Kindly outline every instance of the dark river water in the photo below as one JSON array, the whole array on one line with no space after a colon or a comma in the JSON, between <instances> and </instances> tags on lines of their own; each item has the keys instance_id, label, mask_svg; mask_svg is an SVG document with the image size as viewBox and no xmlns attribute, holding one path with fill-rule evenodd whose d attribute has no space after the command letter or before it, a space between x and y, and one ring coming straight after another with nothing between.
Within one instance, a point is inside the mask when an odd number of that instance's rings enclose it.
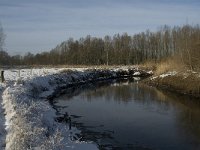
<instances>
[{"instance_id":1,"label":"dark river water","mask_svg":"<svg viewBox=\"0 0 200 150\"><path fill-rule=\"evenodd\" d=\"M59 116L70 116L72 121L72 126L75 126L82 131L79 136L81 140L92 141L98 145L99 149L111 149L152 150L200 150L200 100L174 94L170 93L165 93L155 88L144 85L140 83L129 81L122 81L114 83L107 82L95 84L90 84L67 90L65 94L54 100L54 106Z\"/></svg>"}]
</instances>

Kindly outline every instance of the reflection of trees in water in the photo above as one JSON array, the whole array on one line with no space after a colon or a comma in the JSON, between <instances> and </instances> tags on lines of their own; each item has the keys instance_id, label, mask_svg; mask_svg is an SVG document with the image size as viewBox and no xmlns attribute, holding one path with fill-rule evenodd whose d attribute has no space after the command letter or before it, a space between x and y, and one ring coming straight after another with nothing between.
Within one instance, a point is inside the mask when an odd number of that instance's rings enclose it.
<instances>
[{"instance_id":1,"label":"reflection of trees in water","mask_svg":"<svg viewBox=\"0 0 200 150\"><path fill-rule=\"evenodd\" d=\"M200 141L200 111L191 110L191 108L187 108L189 109L186 109L179 113L177 117L178 117L177 119L178 127L181 127L182 130L180 131L183 132L185 134L191 135L191 134L195 136L196 136L196 137L199 143Z\"/></svg>"},{"instance_id":2,"label":"reflection of trees in water","mask_svg":"<svg viewBox=\"0 0 200 150\"><path fill-rule=\"evenodd\" d=\"M91 90L86 92L87 93L82 94L83 98L89 101L98 100L102 100L102 98L107 101L115 101L119 103L127 103L131 101L134 101L143 105L151 105L153 106L155 104L161 106L159 107L165 110L169 109L170 104L167 100L167 96L166 96L161 92L157 90L156 89L142 84L139 84L132 82L128 84L126 84L122 83L117 86L104 86L99 88L95 90Z\"/></svg>"},{"instance_id":3,"label":"reflection of trees in water","mask_svg":"<svg viewBox=\"0 0 200 150\"><path fill-rule=\"evenodd\" d=\"M162 106L162 109L170 109L171 107L175 108L175 115L176 119L175 120L177 124L177 128L180 133L181 134L185 135L186 134L190 137L191 135L194 136L198 143L200 142L200 101L197 99L185 96L186 95L179 95L174 93L163 91L157 90L157 89L146 86L147 87L143 88L143 92L148 93L151 103L155 101L160 106ZM145 97L141 97L143 98L139 101L146 101L143 103L147 102L145 99ZM140 86L144 86L146 85L142 85ZM144 94L140 94L141 96Z\"/></svg>"},{"instance_id":4,"label":"reflection of trees in water","mask_svg":"<svg viewBox=\"0 0 200 150\"><path fill-rule=\"evenodd\" d=\"M145 106L152 107L156 107L157 111L168 111L172 106L172 104L168 101L168 97L160 91L155 88L147 86L148 85L143 84L139 84L131 91L134 91L134 96L135 94L134 100L141 104Z\"/></svg>"},{"instance_id":5,"label":"reflection of trees in water","mask_svg":"<svg viewBox=\"0 0 200 150\"><path fill-rule=\"evenodd\" d=\"M192 100L190 97L182 96L168 92L164 92L152 87L147 86L143 84L135 84L137 83L126 81L130 84L123 83L125 82L120 82L113 84L113 82L104 82L93 84L84 85L77 88L77 87L69 89L71 91L67 91L68 95L65 95L65 98L69 100L74 96L81 94L81 98L90 101L95 101L103 99L107 101L114 101L118 103L123 103L127 104L132 101L145 107L146 106L159 113L166 112L171 109L175 110L174 113L175 113L177 130L181 135L188 137L195 136L196 139L199 140L198 143L199 145L200 137L200 100Z\"/></svg>"},{"instance_id":6,"label":"reflection of trees in water","mask_svg":"<svg viewBox=\"0 0 200 150\"><path fill-rule=\"evenodd\" d=\"M185 132L182 134L186 134L195 135L200 141L200 101L196 99L193 100L189 97L183 96L168 92L164 92L152 87L143 84L129 83L132 85L124 85L108 87L107 86L99 88L94 91L94 90L85 93L86 99L90 100L90 101L99 99L103 96L106 101L112 100L116 101L119 103L127 103L131 101L136 101L134 102L140 103L145 106L145 105L149 107L160 106L155 108L157 112L161 112L166 111L172 108L175 108L176 112L176 116L177 126L180 132Z\"/></svg>"},{"instance_id":7,"label":"reflection of trees in water","mask_svg":"<svg viewBox=\"0 0 200 150\"><path fill-rule=\"evenodd\" d=\"M176 116L177 126L179 130L180 134L186 134L189 136L193 135L198 143L200 142L200 103L199 99L192 98L187 96L179 95L168 93L167 93L169 97L170 101L170 102L174 102L177 109L178 110Z\"/></svg>"},{"instance_id":8,"label":"reflection of trees in water","mask_svg":"<svg viewBox=\"0 0 200 150\"><path fill-rule=\"evenodd\" d=\"M58 100L59 99L70 100L75 96L81 95L80 94L85 92L86 93L97 89L98 88L106 86L108 86L114 82L113 80L108 80L106 81L101 81L100 83L100 81L96 83L89 83L81 85L70 87L72 88L67 88L64 93L63 95L59 96ZM55 101L58 99L56 98L53 100Z\"/></svg>"},{"instance_id":9,"label":"reflection of trees in water","mask_svg":"<svg viewBox=\"0 0 200 150\"><path fill-rule=\"evenodd\" d=\"M126 102L130 101L132 96L130 95L132 95L130 87L126 86L122 86L124 85L120 86L115 86L107 87L107 86L99 88L95 90L93 90L89 92L85 93L85 95L84 95L86 99L90 101L94 100L103 99L107 101L114 100L120 102Z\"/></svg>"}]
</instances>

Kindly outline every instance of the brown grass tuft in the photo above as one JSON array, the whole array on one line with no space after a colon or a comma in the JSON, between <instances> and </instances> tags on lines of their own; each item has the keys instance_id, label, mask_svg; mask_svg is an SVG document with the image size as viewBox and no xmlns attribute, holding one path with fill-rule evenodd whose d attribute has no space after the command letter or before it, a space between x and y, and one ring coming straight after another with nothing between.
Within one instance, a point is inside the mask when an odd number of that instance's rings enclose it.
<instances>
[{"instance_id":1,"label":"brown grass tuft","mask_svg":"<svg viewBox=\"0 0 200 150\"><path fill-rule=\"evenodd\" d=\"M158 77L152 80L147 80L148 84L163 88L167 89L168 90L180 93L185 94L191 95L195 97L200 97L200 74L198 73L187 72L185 73L181 72L173 76L167 76L163 78L162 77Z\"/></svg>"},{"instance_id":2,"label":"brown grass tuft","mask_svg":"<svg viewBox=\"0 0 200 150\"><path fill-rule=\"evenodd\" d=\"M168 59L163 60L160 62L156 64L156 70L155 74L158 75L171 71L175 71L180 72L187 70L186 68L181 61L177 56L173 56L175 57L166 58Z\"/></svg>"}]
</instances>

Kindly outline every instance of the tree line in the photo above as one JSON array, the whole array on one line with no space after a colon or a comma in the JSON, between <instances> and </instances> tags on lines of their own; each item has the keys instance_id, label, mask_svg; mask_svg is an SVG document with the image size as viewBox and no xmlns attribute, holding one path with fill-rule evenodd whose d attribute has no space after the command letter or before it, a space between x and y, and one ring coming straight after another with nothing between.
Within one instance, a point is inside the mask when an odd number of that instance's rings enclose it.
<instances>
[{"instance_id":1,"label":"tree line","mask_svg":"<svg viewBox=\"0 0 200 150\"><path fill-rule=\"evenodd\" d=\"M17 55L15 56L9 56L6 52L1 49L0 54L0 64L5 65L66 65L64 64L71 65L130 65L139 64L148 61L153 61L156 63L160 62L162 59L174 56L177 56L177 59L180 59L182 63L188 67L193 70L200 68L200 29L199 25L185 25L180 27L178 26L173 27L165 26L162 27L153 33L149 30L131 36L126 33L122 34L117 34L113 36L108 36L108 35L103 38L93 37L89 35L84 38L80 38L79 40L75 40L72 38L67 39L69 40L63 42L50 51L36 54L28 53L24 56Z\"/></svg>"}]
</instances>

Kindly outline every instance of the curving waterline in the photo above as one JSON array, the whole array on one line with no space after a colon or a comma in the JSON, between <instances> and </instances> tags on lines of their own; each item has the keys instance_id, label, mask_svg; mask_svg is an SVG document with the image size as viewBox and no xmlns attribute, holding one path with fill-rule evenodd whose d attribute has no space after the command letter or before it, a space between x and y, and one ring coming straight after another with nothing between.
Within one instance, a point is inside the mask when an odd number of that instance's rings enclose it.
<instances>
[{"instance_id":1,"label":"curving waterline","mask_svg":"<svg viewBox=\"0 0 200 150\"><path fill-rule=\"evenodd\" d=\"M50 105L47 99L51 99L56 96L62 93L62 89L72 86L86 83L87 82L93 82L101 80L113 79L123 77L133 76L135 73L138 76L146 76L151 75L143 71L139 71L134 69L130 70L115 69L117 70L95 70L75 71L66 71L58 74L48 75L40 77L36 77L31 79L20 79L16 82L6 88L2 95L3 101L3 106L5 110L6 128L7 133L6 138L6 145L5 149L8 150L39 149L61 149L72 148L74 149L79 148L84 149L84 147L87 149L97 149L95 145L90 143L74 141L71 141L69 137L72 132L79 132L73 127L73 131L69 131L65 126L54 121L55 115L55 111ZM136 71L141 73L139 75Z\"/></svg>"}]
</instances>

